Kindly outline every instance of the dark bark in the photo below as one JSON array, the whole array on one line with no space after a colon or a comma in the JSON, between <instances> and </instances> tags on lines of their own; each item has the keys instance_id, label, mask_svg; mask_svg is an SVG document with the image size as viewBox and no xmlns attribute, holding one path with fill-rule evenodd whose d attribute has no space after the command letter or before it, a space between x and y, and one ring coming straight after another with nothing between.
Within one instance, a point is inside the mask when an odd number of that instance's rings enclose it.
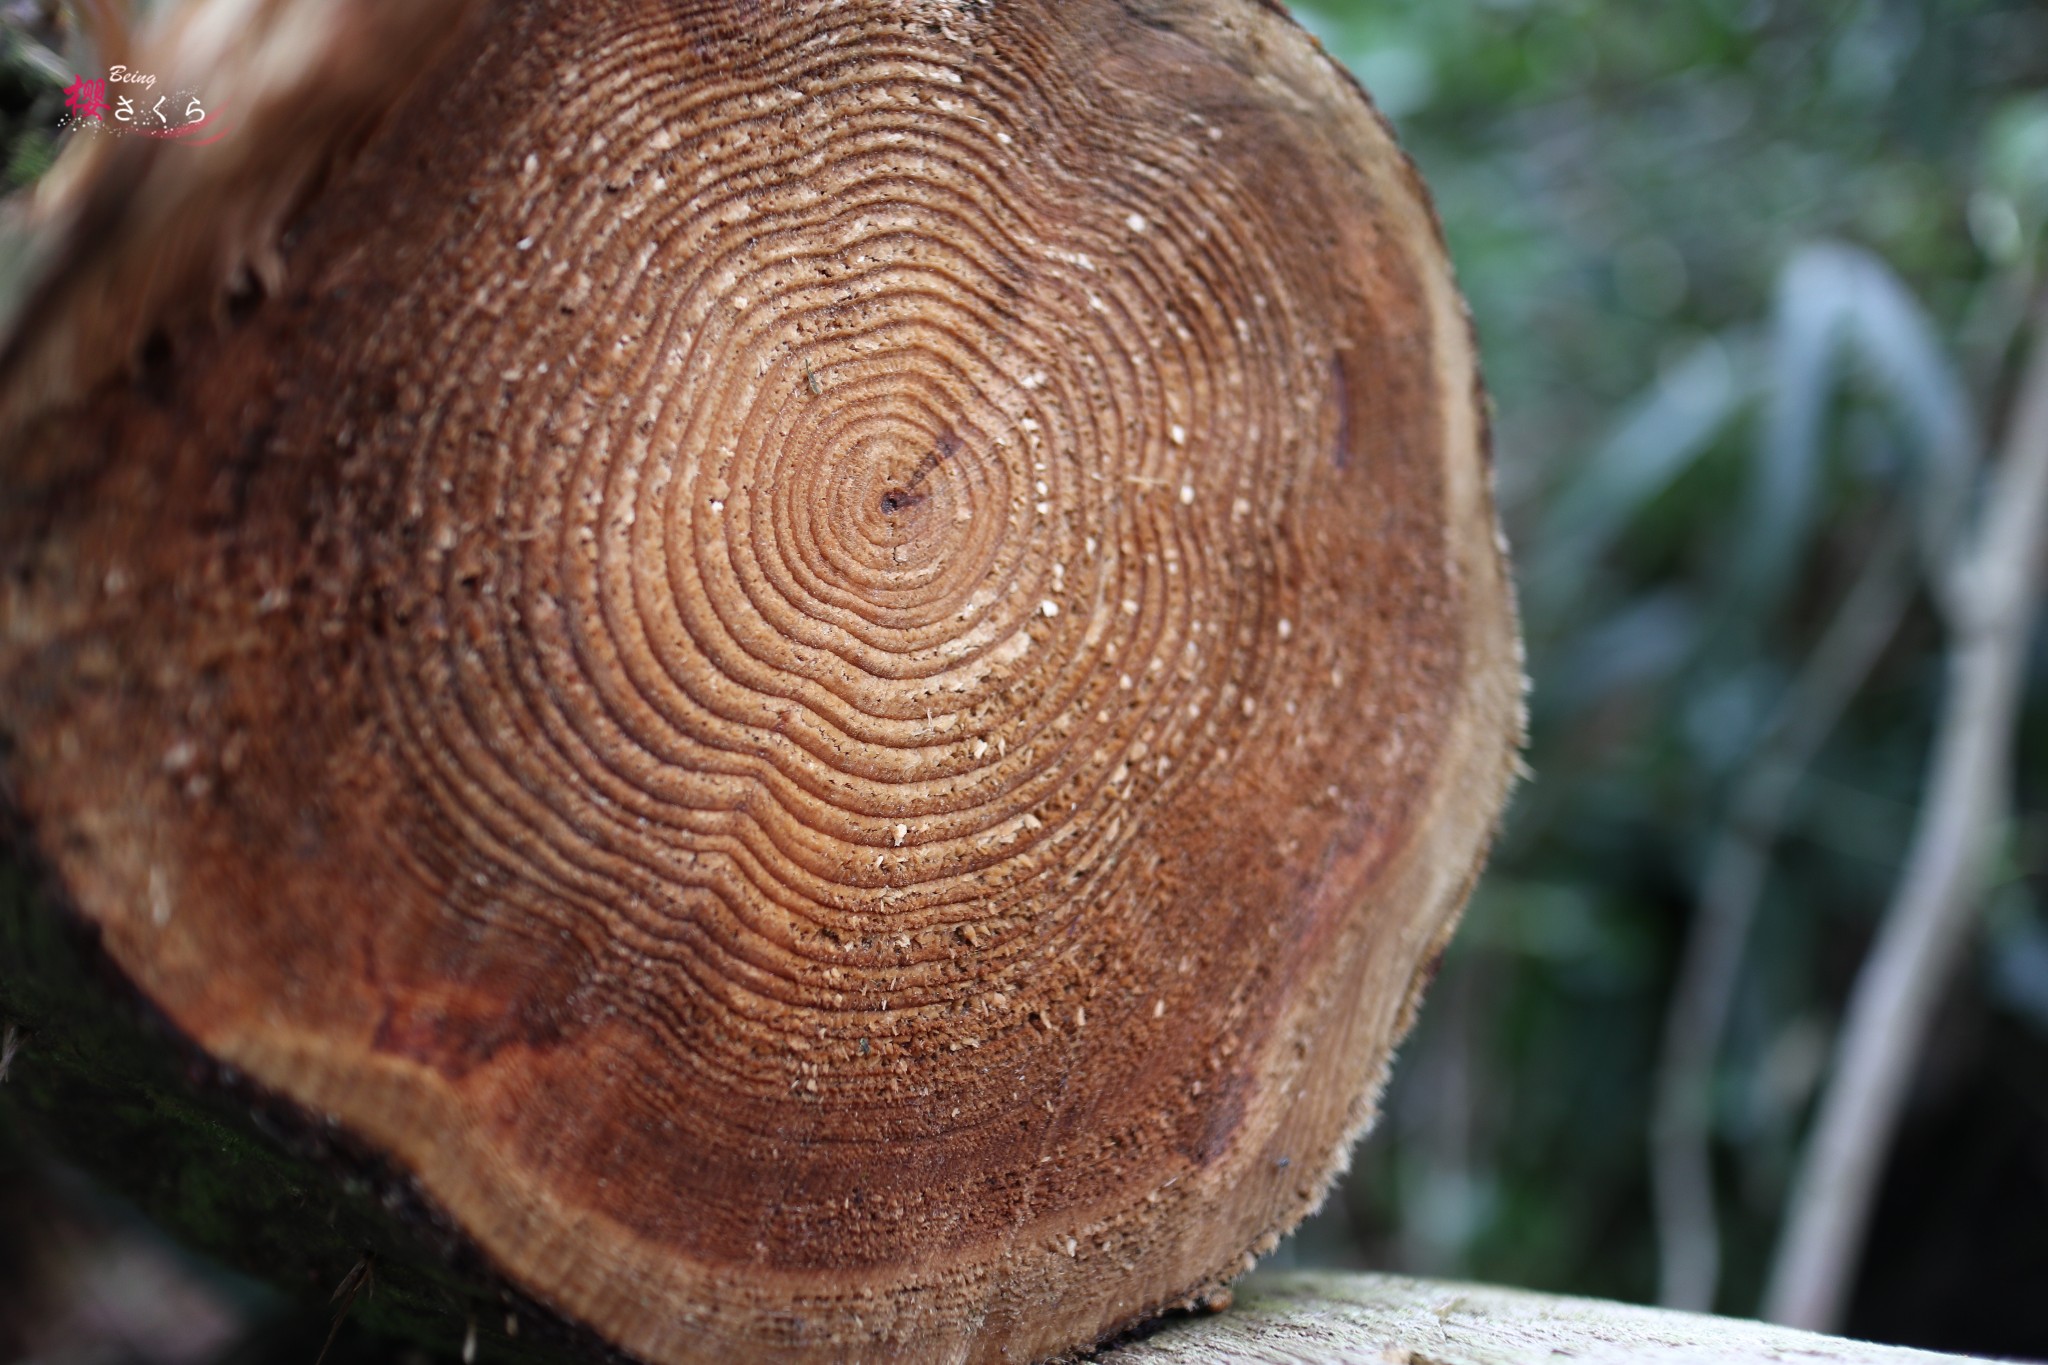
<instances>
[{"instance_id":1,"label":"dark bark","mask_svg":"<svg viewBox=\"0 0 2048 1365\"><path fill-rule=\"evenodd\" d=\"M502 1283L414 1185L322 1120L210 1060L143 1000L101 953L95 932L53 895L18 833L0 844L0 1032L12 1027L17 1045L0 1094L0 1125L16 1128L31 1152L83 1169L191 1247L308 1305L322 1305L367 1257L374 1287L352 1300L348 1321L377 1335L419 1343L454 1356L474 1323L481 1360L619 1359L591 1337Z\"/></svg>"}]
</instances>

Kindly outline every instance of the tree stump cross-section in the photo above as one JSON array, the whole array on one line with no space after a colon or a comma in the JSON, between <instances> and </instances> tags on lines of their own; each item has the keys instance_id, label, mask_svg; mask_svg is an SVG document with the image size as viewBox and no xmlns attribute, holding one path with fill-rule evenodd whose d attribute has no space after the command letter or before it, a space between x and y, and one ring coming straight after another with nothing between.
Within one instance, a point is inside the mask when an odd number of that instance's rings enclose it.
<instances>
[{"instance_id":1,"label":"tree stump cross-section","mask_svg":"<svg viewBox=\"0 0 2048 1365\"><path fill-rule=\"evenodd\" d=\"M218 138L83 147L43 204L53 264L0 359L0 711L7 801L23 847L117 970L199 1052L387 1160L511 1285L644 1360L1036 1359L1216 1293L1321 1200L1360 1130L1481 860L1514 767L1522 681L1470 329L1423 186L1360 91L1277 7L1245 0L354 3L273 5L224 47L217 2L175 13L147 51L165 84L208 92Z\"/></svg>"}]
</instances>

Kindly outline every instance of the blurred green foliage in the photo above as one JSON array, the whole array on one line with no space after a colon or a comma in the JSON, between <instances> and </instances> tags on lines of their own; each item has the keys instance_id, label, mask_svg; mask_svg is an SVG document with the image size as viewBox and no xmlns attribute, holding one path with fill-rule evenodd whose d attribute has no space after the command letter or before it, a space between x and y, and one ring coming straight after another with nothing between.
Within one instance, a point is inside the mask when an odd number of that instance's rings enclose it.
<instances>
[{"instance_id":1,"label":"blurred green foliage","mask_svg":"<svg viewBox=\"0 0 2048 1365\"><path fill-rule=\"evenodd\" d=\"M62 59L47 45L55 36L51 19L34 0L0 0L0 193L30 185L50 167L57 150L59 125L64 113L63 88L71 76Z\"/></svg>"},{"instance_id":2,"label":"blurred green foliage","mask_svg":"<svg viewBox=\"0 0 2048 1365\"><path fill-rule=\"evenodd\" d=\"M1497 413L1499 492L1517 556L1533 678L1531 764L1498 852L1340 1206L1311 1226L1297 1254L1641 1299L1657 1292L1646 1138L1660 1033L1703 872L1736 788L1838 604L1901 525L1931 557L1974 497L1974 462L1995 436L2042 274L2048 179L2048 6L2005 0L1303 0L1296 12L1372 91L1433 185L1481 336ZM1846 990L1890 890L1912 827L1942 675L1940 631L1924 590L1795 790L1750 940L1713 1077L1711 1120L1725 1250L1720 1308L1753 1313L1795 1153ZM2018 1076L2015 1100L1983 1122L2011 1124L2015 1184L1992 1202L2034 1221L2013 1255L2048 1277L2048 921L2039 904L2048 819L2021 818L1978 956L1929 1053L1898 1180L1956 1179L1957 1153L1914 1146L1942 1113ZM2048 1310L2037 1305L1954 1346L2048 1352ZM2017 793L2023 812L2048 803L2048 729L2030 704ZM1853 1324L1940 1340L1937 1325L1894 1327L1872 1295L1903 1251L1878 1245ZM1877 1239L1906 1239L1892 1199L1881 1209Z\"/></svg>"}]
</instances>

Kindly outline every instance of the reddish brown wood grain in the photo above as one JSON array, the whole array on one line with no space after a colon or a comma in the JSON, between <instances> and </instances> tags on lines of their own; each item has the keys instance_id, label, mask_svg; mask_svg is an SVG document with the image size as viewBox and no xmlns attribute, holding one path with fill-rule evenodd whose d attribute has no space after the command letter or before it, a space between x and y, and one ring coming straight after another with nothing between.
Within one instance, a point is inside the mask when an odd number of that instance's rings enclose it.
<instances>
[{"instance_id":1,"label":"reddish brown wood grain","mask_svg":"<svg viewBox=\"0 0 2048 1365\"><path fill-rule=\"evenodd\" d=\"M17 813L123 970L206 1050L389 1153L520 1286L646 1359L1032 1359L1217 1289L1314 1206L1341 1165L1477 868L1512 767L1521 682L1469 330L1422 186L1356 88L1282 15L1259 3L691 4L508 0L489 6L317 177L275 248L274 290L224 323L87 285L132 276L150 206L193 193L171 155L100 169L101 247L73 252L17 343L0 476L0 710ZM164 325L141 374L101 377L66 345Z\"/></svg>"}]
</instances>

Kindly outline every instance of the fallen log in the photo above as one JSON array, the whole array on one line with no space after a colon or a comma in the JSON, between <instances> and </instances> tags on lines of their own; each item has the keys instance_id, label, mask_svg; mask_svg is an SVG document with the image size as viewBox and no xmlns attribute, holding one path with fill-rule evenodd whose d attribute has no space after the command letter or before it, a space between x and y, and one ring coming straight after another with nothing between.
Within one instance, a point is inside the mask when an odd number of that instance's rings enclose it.
<instances>
[{"instance_id":1,"label":"fallen log","mask_svg":"<svg viewBox=\"0 0 2048 1365\"><path fill-rule=\"evenodd\" d=\"M1292 1273L1252 1278L1228 1314L1176 1320L1147 1338L1110 1349L1096 1357L1106 1365L1368 1365L1552 1365L1562 1359L1598 1365L1781 1365L1931 1365L1971 1358L1865 1343L1751 1321L1458 1283L1369 1274Z\"/></svg>"}]
</instances>

